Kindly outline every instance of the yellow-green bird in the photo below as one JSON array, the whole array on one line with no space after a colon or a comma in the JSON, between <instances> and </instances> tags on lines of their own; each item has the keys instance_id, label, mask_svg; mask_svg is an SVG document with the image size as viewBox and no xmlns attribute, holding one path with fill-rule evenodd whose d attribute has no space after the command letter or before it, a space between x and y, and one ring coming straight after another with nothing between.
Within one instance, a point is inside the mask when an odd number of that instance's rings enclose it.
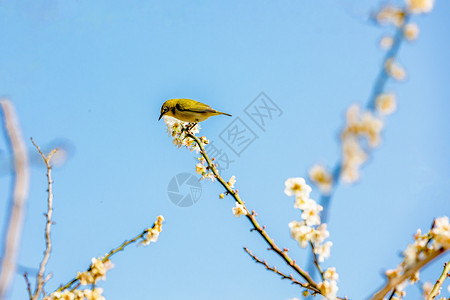
<instances>
[{"instance_id":1,"label":"yellow-green bird","mask_svg":"<svg viewBox=\"0 0 450 300\"><path fill-rule=\"evenodd\" d=\"M207 119L212 116L224 114L223 115L231 116L230 114L224 113L213 109L209 106L203 103L194 100L188 99L170 99L163 104L161 108L161 114L158 120L160 120L164 115L173 117L179 120L192 123L196 123L201 122Z\"/></svg>"}]
</instances>

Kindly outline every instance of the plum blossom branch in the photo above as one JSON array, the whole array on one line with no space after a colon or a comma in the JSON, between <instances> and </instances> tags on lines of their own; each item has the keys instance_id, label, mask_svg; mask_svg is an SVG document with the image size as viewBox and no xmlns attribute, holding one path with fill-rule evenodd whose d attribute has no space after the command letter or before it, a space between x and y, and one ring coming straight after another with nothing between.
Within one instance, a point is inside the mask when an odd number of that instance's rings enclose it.
<instances>
[{"instance_id":1,"label":"plum blossom branch","mask_svg":"<svg viewBox=\"0 0 450 300\"><path fill-rule=\"evenodd\" d=\"M53 193L52 189L53 185L53 181L51 175L52 166L50 163L52 156L56 153L57 149L53 149L47 156L41 151L40 147L36 144L31 137L31 141L36 148L45 164L47 171L48 188L47 189L48 194L47 205L47 213L45 214L47 221L46 223L45 234L46 247L42 261L41 260L39 271L37 276L37 280L35 292L31 299L33 300L37 300L43 290L43 287L45 283L44 272L45 274L45 268L50 256L52 246L51 241L51 227L52 223L53 203Z\"/></svg>"},{"instance_id":2,"label":"plum blossom branch","mask_svg":"<svg viewBox=\"0 0 450 300\"><path fill-rule=\"evenodd\" d=\"M225 189L227 194L232 196L236 202L236 206L233 210L233 212L236 216L245 215L253 227L253 230L257 232L266 242L269 246L269 249L274 251L276 253L298 274L307 282L305 286L315 293L323 294L320 287L310 276L307 272L300 267L288 254L285 250L280 248L268 234L265 229L265 226L261 226L256 219L256 214L253 210L251 214L246 207L243 200L240 197L237 190L233 189L232 184L230 186L230 182L226 182L219 174L215 165L211 160L205 150L201 138L196 137L192 132L181 130L185 133L186 137L196 142L193 147L191 144L185 145L187 148L198 147L203 158L208 165L208 169L212 172L212 176L214 176ZM184 128L182 124L180 125Z\"/></svg>"},{"instance_id":3,"label":"plum blossom branch","mask_svg":"<svg viewBox=\"0 0 450 300\"><path fill-rule=\"evenodd\" d=\"M446 278L446 277L450 277L450 261L444 264L444 268L442 273L434 285L428 298L428 300L432 300L433 299L439 294L441 286Z\"/></svg>"},{"instance_id":4,"label":"plum blossom branch","mask_svg":"<svg viewBox=\"0 0 450 300\"><path fill-rule=\"evenodd\" d=\"M244 249L248 254L255 262L260 264L264 266L266 269L271 271L281 276L281 279L286 279L291 280L292 284L296 284L301 286L305 288L309 288L307 284L301 282L294 278L292 274L287 275L279 270L274 266L273 267L269 266L267 262L260 259L255 255L246 247L244 247Z\"/></svg>"},{"instance_id":5,"label":"plum blossom branch","mask_svg":"<svg viewBox=\"0 0 450 300\"><path fill-rule=\"evenodd\" d=\"M125 250L126 247L140 240L139 244L146 245L150 244L150 242L156 242L162 229L162 225L164 218L162 215L158 216L156 221L151 228L146 228L143 232L131 239L125 241L120 245L118 247L114 248L103 257L99 258L93 258L90 267L84 272L80 273L73 279L59 288L47 298L48 300L57 299L61 295L65 293L73 294L73 295L80 292L76 290L80 284L83 285L91 284L95 286L97 279L105 279L106 271L112 268L113 266L109 258L118 252ZM74 288L71 287L76 283L79 283Z\"/></svg>"},{"instance_id":6,"label":"plum blossom branch","mask_svg":"<svg viewBox=\"0 0 450 300\"><path fill-rule=\"evenodd\" d=\"M0 106L2 113L6 139L9 148L14 160L12 192L8 217L9 219L6 231L5 238L3 245L3 251L0 274L0 300L5 295L11 283L17 267L16 263L17 259L19 246L25 213L26 201L28 193L29 179L29 174L28 157L27 152L17 117L13 106L11 102L7 100L0 100Z\"/></svg>"},{"instance_id":7,"label":"plum blossom branch","mask_svg":"<svg viewBox=\"0 0 450 300\"><path fill-rule=\"evenodd\" d=\"M399 276L390 278L385 286L384 286L378 291L374 294L371 300L382 300L387 293L398 285L412 276L418 271L426 265L442 254L445 250L444 248L440 248L433 252L428 256L424 259L419 261L413 265L402 274Z\"/></svg>"},{"instance_id":8,"label":"plum blossom branch","mask_svg":"<svg viewBox=\"0 0 450 300\"><path fill-rule=\"evenodd\" d=\"M381 300L393 289L402 290L398 288L404 281L409 280L412 282L416 282L418 278L418 274L419 270L450 249L450 226L448 217L442 217L435 219L431 228L426 234L422 234L420 228L414 236L415 241L407 247L403 254L403 260L396 269L386 271L387 281L385 285L373 295L372 300Z\"/></svg>"},{"instance_id":9,"label":"plum blossom branch","mask_svg":"<svg viewBox=\"0 0 450 300\"><path fill-rule=\"evenodd\" d=\"M352 183L358 180L360 176L360 169L370 156L373 149L378 146L383 126L383 117L394 112L396 108L396 99L394 94L390 92L385 92L387 81L391 78L401 82L406 76L406 72L396 60L401 46L404 40L411 41L417 38L419 29L417 25L408 22L412 14L428 13L433 7L433 0L416 1L412 0L405 0L405 8L399 8L388 5L381 9L374 18L379 25L395 25L396 31L393 37L388 36L381 38L381 47L388 50L385 55L377 77L374 83L366 105L364 114L360 116L359 107L353 106L348 109L347 116L347 124L341 131L342 156L331 170L327 171L324 166L316 165L309 172L310 178L321 190L320 204L324 207L322 215L323 222L327 222L332 198L335 191L341 180ZM310 259L308 269L314 278L314 268ZM361 144L361 137L368 139L368 146L364 147Z\"/></svg>"}]
</instances>

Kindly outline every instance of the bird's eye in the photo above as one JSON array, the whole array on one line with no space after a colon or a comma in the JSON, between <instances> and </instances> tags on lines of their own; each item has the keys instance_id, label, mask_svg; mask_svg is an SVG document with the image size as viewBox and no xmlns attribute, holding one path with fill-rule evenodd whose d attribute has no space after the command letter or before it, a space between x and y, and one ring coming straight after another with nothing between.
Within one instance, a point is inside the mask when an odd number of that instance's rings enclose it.
<instances>
[{"instance_id":1,"label":"bird's eye","mask_svg":"<svg viewBox=\"0 0 450 300\"><path fill-rule=\"evenodd\" d=\"M164 112L168 112L169 110L169 108L168 107L164 107Z\"/></svg>"}]
</instances>

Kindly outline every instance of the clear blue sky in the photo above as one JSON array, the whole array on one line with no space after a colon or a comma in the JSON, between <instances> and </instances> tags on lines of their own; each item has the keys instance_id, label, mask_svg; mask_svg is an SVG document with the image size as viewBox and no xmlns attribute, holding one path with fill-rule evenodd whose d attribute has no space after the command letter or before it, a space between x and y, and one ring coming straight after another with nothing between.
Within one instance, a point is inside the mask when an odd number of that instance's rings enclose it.
<instances>
[{"instance_id":1,"label":"clear blue sky","mask_svg":"<svg viewBox=\"0 0 450 300\"><path fill-rule=\"evenodd\" d=\"M379 5L378 1L133 1L0 1L0 95L7 96L15 103L25 137L32 137L42 146L56 139L66 139L75 147L71 159L54 173L54 203L53 253L47 270L55 275L46 288L50 291L89 266L91 257L101 255L153 223L157 215L163 214L166 219L159 241L149 247L133 247L112 258L115 266L101 285L107 299L284 299L301 295L298 289L251 261L241 248L247 246L260 256L286 270L282 262L268 251L260 237L250 231L248 221L232 216L233 201L217 197L222 190L217 183L202 183L202 197L196 204L187 208L178 207L168 200L167 186L172 177L183 172L194 173L194 154L174 147L166 133L164 123L157 121L161 104L169 98L193 98L240 118L251 126L258 138L238 157L227 149L234 163L223 173L225 177L236 175L238 188L248 207L257 211L261 222L280 245L289 248L299 263L304 264L307 256L290 237L288 223L300 217L290 198L284 195L284 180L289 177L306 176L308 168L318 161L331 167L339 157L336 135L343 122L343 114L350 103L366 102L384 54L378 47L379 38L390 31L367 22L367 14ZM335 266L340 275L339 294L362 300L383 283L382 270L396 266L400 261L399 254L411 240L417 228L428 229L434 217L450 214L450 151L449 128L450 68L449 1L438 1L430 14L412 18L421 27L418 41L402 46L399 60L409 73L405 83L390 83L388 88L397 94L399 110L387 120L382 144L364 170L362 181L352 186L340 186L333 201L329 229L334 246L325 266ZM20 253L20 265L36 268L40 261L44 247L43 233L46 204L46 177L42 166L32 168L31 187ZM244 109L263 90L283 111L282 117L273 119L262 132L246 115ZM223 149L228 148L218 136L233 118L216 117L203 123L201 132ZM0 223L3 231L10 177L0 176ZM25 299L27 295L23 279L18 273L9 299ZM422 280L435 280L441 270L442 260L422 273ZM411 300L417 298L417 287L407 290ZM2 140L0 156L4 164L7 155Z\"/></svg>"}]
</instances>

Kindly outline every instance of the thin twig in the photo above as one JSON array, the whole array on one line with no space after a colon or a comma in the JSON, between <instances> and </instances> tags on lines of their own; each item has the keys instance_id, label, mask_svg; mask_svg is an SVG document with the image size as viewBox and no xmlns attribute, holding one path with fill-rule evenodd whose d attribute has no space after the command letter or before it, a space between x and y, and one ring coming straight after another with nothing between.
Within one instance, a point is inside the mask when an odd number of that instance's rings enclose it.
<instances>
[{"instance_id":1,"label":"thin twig","mask_svg":"<svg viewBox=\"0 0 450 300\"><path fill-rule=\"evenodd\" d=\"M395 287L392 291L392 292L389 298L387 299L389 300L393 299L393 298L395 295L397 291L397 290Z\"/></svg>"},{"instance_id":2,"label":"thin twig","mask_svg":"<svg viewBox=\"0 0 450 300\"><path fill-rule=\"evenodd\" d=\"M216 178L226 190L228 194L229 194L234 198L236 202L240 204L245 208L247 212L246 216L252 225L254 230L257 231L270 247L269 249L274 251L276 253L297 273L304 279L308 282L308 288L316 292L320 293L317 283L311 278L309 274L298 265L287 253L287 251L283 251L280 247L278 247L273 239L269 236L264 227L259 224L256 219L256 214L252 213L246 208L244 203L236 191L231 188L228 184L219 174L216 167L212 162L206 152L204 148L203 144L198 138L187 130L187 136L195 140L200 149L201 154L206 161L209 167L212 171Z\"/></svg>"},{"instance_id":3,"label":"thin twig","mask_svg":"<svg viewBox=\"0 0 450 300\"><path fill-rule=\"evenodd\" d=\"M47 193L48 191L47 212L45 215L47 220L46 224L45 233L46 248L44 254L44 256L40 264L40 266L36 281L36 288L32 300L37 300L43 290L43 287L46 281L44 277L45 269L47 263L50 257L51 250L52 246L51 241L51 231L53 207L53 194L52 189L53 181L51 175L52 166L50 163L52 156L56 153L57 149L52 150L46 157L39 147L31 137L31 141L38 151L42 158L46 166L47 172L48 186Z\"/></svg>"},{"instance_id":4,"label":"thin twig","mask_svg":"<svg viewBox=\"0 0 450 300\"><path fill-rule=\"evenodd\" d=\"M108 261L110 257L117 253L117 252L122 251L129 245L144 237L150 230L154 228L155 224L152 224L154 225L150 228L145 229L143 232L133 238L129 240L124 241L122 244L117 247L112 249L111 251L107 253L105 257L103 257L102 262L104 263ZM56 290L56 291L60 292L64 290L69 289L72 285L78 281L78 279L77 278L73 278L73 279L64 285L60 285L62 286ZM91 267L87 268L87 272L91 271L93 266L89 266Z\"/></svg>"},{"instance_id":5,"label":"thin twig","mask_svg":"<svg viewBox=\"0 0 450 300\"><path fill-rule=\"evenodd\" d=\"M434 251L429 254L423 259L417 262L406 270L400 275L395 277L390 278L386 284L378 291L374 294L371 300L382 300L387 293L401 283L409 278L415 273L423 267L444 253L447 249L441 247L440 249Z\"/></svg>"},{"instance_id":6,"label":"thin twig","mask_svg":"<svg viewBox=\"0 0 450 300\"><path fill-rule=\"evenodd\" d=\"M28 275L25 271L24 276L27 286L27 290L29 295L29 299L32 299L31 285L29 279L28 280Z\"/></svg>"},{"instance_id":7,"label":"thin twig","mask_svg":"<svg viewBox=\"0 0 450 300\"><path fill-rule=\"evenodd\" d=\"M269 266L267 262L265 260L263 261L260 259L255 255L246 247L244 247L244 249L252 258L255 262L263 265L266 269L271 271L281 276L281 279L286 279L291 280L292 284L296 284L301 286L305 288L308 288L308 284L303 283L294 278L292 274L288 275L280 271L274 266L273 267Z\"/></svg>"},{"instance_id":8,"label":"thin twig","mask_svg":"<svg viewBox=\"0 0 450 300\"><path fill-rule=\"evenodd\" d=\"M314 263L321 276L323 282L324 280L325 282L324 273L318 261L317 256L315 252L315 248L313 243L310 240L310 244L313 257Z\"/></svg>"},{"instance_id":9,"label":"thin twig","mask_svg":"<svg viewBox=\"0 0 450 300\"><path fill-rule=\"evenodd\" d=\"M9 219L6 231L5 238L3 245L3 251L0 274L0 299L3 299L11 283L17 267L17 258L19 251L19 247L25 213L26 201L28 193L29 179L29 174L28 157L27 152L20 127L13 106L9 100L0 100L0 106L3 113L4 124L6 140L11 153L14 158L14 165L12 187L12 192L9 209L8 219Z\"/></svg>"},{"instance_id":10,"label":"thin twig","mask_svg":"<svg viewBox=\"0 0 450 300\"><path fill-rule=\"evenodd\" d=\"M438 280L436 282L427 300L431 300L435 298L439 293L441 287L443 283L447 276L450 276L450 261L444 264L444 268L442 273Z\"/></svg>"}]
</instances>

